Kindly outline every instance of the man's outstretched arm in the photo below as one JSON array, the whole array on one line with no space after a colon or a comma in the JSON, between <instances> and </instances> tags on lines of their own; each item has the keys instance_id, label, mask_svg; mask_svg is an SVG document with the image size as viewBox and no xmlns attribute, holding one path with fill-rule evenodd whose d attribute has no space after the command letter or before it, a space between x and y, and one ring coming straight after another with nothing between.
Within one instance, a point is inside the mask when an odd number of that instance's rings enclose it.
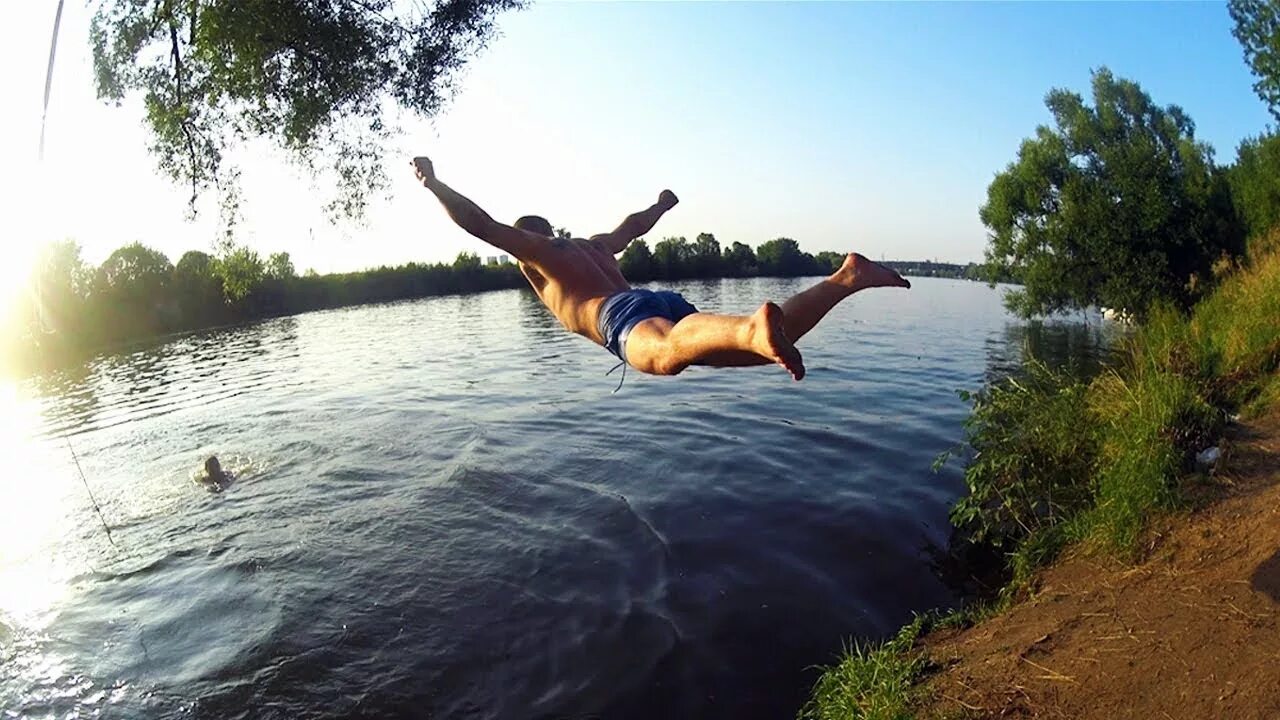
<instances>
[{"instance_id":1,"label":"man's outstretched arm","mask_svg":"<svg viewBox=\"0 0 1280 720\"><path fill-rule=\"evenodd\" d=\"M680 201L671 190L664 190L660 195L657 203L647 209L628 216L615 230L610 233L598 235L593 238L599 242L613 254L621 253L631 241L648 233L662 216Z\"/></svg>"},{"instance_id":2,"label":"man's outstretched arm","mask_svg":"<svg viewBox=\"0 0 1280 720\"><path fill-rule=\"evenodd\" d=\"M473 202L436 178L431 161L425 157L417 157L412 161L418 178L426 188L432 191L439 200L452 220L466 232L510 254L518 260L526 261L531 260L538 246L546 240L524 231L498 222Z\"/></svg>"}]
</instances>

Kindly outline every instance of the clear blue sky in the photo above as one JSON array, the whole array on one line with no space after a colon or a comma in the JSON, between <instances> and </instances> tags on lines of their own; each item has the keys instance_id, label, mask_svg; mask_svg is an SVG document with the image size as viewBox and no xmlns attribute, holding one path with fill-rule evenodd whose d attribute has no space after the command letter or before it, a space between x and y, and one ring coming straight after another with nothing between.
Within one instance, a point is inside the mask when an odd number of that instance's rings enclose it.
<instances>
[{"instance_id":1,"label":"clear blue sky","mask_svg":"<svg viewBox=\"0 0 1280 720\"><path fill-rule=\"evenodd\" d=\"M1020 141L1049 119L1042 98L1054 86L1088 93L1089 70L1105 65L1142 85L1158 103L1182 105L1223 163L1232 160L1237 142L1264 129L1270 117L1254 94L1224 3L542 3L501 18L502 35L469 67L454 103L435 122L408 122L403 155L387 162L397 180L392 198L374 205L368 227L326 227L309 182L261 147L241 154L249 212L241 239L264 252L288 250L300 269L343 270L414 260L448 260L462 250L489 251L450 224L431 198L414 184L406 162L414 152L434 157L439 175L503 220L535 211L581 235L604 231L670 186L683 200L650 237L714 232L723 244L791 236L809 251L858 249L874 257L980 260L986 237L976 215L992 176L1012 160ZM10 10L2 33L8 118L3 148L18 161L0 189L15 202L24 239L76 238L92 262L135 238L176 258L187 249L209 249L214 234L213 212L194 224L185 220L184 193L154 175L137 101L109 109L93 100L87 48L87 11L81 2L68 2L50 117L46 164L34 165L48 37L55 0L31 1Z\"/></svg>"}]
</instances>

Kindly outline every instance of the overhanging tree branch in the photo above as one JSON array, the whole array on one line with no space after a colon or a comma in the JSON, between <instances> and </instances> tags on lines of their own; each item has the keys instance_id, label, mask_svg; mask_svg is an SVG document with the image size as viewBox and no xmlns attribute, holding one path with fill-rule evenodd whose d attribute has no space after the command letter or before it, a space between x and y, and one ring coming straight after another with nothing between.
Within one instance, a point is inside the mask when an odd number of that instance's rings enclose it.
<instances>
[{"instance_id":1,"label":"overhanging tree branch","mask_svg":"<svg viewBox=\"0 0 1280 720\"><path fill-rule=\"evenodd\" d=\"M180 46L177 33L177 25L171 15L169 22L169 32L171 40L171 53L174 71L176 110L181 115L180 128L186 140L191 188L192 192L189 202L193 212L199 195L198 188L199 170L195 146L189 121L190 113L184 101L183 92L183 67Z\"/></svg>"},{"instance_id":2,"label":"overhanging tree branch","mask_svg":"<svg viewBox=\"0 0 1280 720\"><path fill-rule=\"evenodd\" d=\"M385 184L382 146L389 137L382 110L384 101L392 98L408 111L429 117L440 109L449 96L456 71L494 34L493 21L500 12L522 6L522 0L438 0L427 7L383 0L282 1L278 0L100 0L91 33L99 97L117 102L136 92L146 97L153 150L162 170L192 187L191 208L207 187L221 188L235 178L234 167L225 161L224 152L240 141L260 139L271 141L304 166L322 158L339 194L336 204L350 217L359 217L370 194Z\"/></svg>"}]
</instances>

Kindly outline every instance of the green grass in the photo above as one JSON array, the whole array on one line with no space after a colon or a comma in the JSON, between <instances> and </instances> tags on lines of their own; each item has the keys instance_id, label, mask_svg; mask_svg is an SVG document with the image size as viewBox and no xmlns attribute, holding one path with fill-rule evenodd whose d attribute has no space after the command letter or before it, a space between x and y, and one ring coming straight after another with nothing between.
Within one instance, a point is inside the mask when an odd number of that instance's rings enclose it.
<instances>
[{"instance_id":1,"label":"green grass","mask_svg":"<svg viewBox=\"0 0 1280 720\"><path fill-rule=\"evenodd\" d=\"M922 691L917 681L933 666L925 652L915 646L919 637L936 629L965 629L1003 612L1013 603L1010 595L995 599L971 603L944 613L935 612L917 616L893 638L882 643L855 644L846 651L838 663L825 669L814 687L809 700L798 714L798 720L913 720L912 706Z\"/></svg>"},{"instance_id":2,"label":"green grass","mask_svg":"<svg viewBox=\"0 0 1280 720\"><path fill-rule=\"evenodd\" d=\"M928 665L922 652L912 649L924 627L927 618L920 616L906 626L892 639L880 644L854 644L837 664L824 670L814 688L810 699L798 713L799 720L908 720L913 717L909 709L915 691L915 682Z\"/></svg>"},{"instance_id":3,"label":"green grass","mask_svg":"<svg viewBox=\"0 0 1280 720\"><path fill-rule=\"evenodd\" d=\"M1080 542L1089 532L1082 520L1085 515L1077 513L1065 521L1039 531L1020 542L1009 556L1009 581L999 594L1005 605L1028 588L1036 571L1056 560L1065 548L1074 543Z\"/></svg>"},{"instance_id":4,"label":"green grass","mask_svg":"<svg viewBox=\"0 0 1280 720\"><path fill-rule=\"evenodd\" d=\"M1156 366L1138 362L1128 372L1110 370L1095 380L1089 391L1091 413L1100 433L1100 454L1092 484L1094 491L1093 505L1082 518L1083 528L1076 533L1118 554L1127 554L1135 547L1148 519L1155 513L1178 506L1177 482L1195 452L1212 443L1222 427L1223 415L1208 403L1203 382Z\"/></svg>"},{"instance_id":5,"label":"green grass","mask_svg":"<svg viewBox=\"0 0 1280 720\"><path fill-rule=\"evenodd\" d=\"M1247 419L1260 416L1269 409L1280 404L1280 372L1271 375L1261 386L1257 396L1247 403L1242 409L1241 416Z\"/></svg>"},{"instance_id":6,"label":"green grass","mask_svg":"<svg viewBox=\"0 0 1280 720\"><path fill-rule=\"evenodd\" d=\"M1280 361L1280 229L1272 233L1271 252L1254 252L1243 269L1223 281L1219 288L1197 307L1190 323L1192 336L1203 354L1201 361L1209 366L1209 374L1223 385L1223 398L1227 404L1245 404L1267 386Z\"/></svg>"},{"instance_id":7,"label":"green grass","mask_svg":"<svg viewBox=\"0 0 1280 720\"><path fill-rule=\"evenodd\" d=\"M928 632L937 629L966 629L1002 613L1012 605L1013 595L1003 594L995 598L970 602L944 613L927 615L923 631Z\"/></svg>"}]
</instances>

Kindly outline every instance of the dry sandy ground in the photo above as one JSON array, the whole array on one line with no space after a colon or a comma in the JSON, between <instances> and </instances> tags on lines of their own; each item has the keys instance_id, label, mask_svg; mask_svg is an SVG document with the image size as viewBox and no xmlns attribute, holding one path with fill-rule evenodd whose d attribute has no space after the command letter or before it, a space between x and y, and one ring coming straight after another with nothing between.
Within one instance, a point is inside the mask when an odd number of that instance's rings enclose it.
<instances>
[{"instance_id":1,"label":"dry sandy ground","mask_svg":"<svg viewBox=\"0 0 1280 720\"><path fill-rule=\"evenodd\" d=\"M1218 481L1201 509L1170 520L1152 534L1144 562L1127 568L1095 558L1073 556L1042 573L1035 597L1003 614L964 631L937 632L924 640L930 655L942 668L926 682L933 699L920 712L921 718L1218 719L1280 719L1280 407L1267 416L1232 428Z\"/></svg>"}]
</instances>

